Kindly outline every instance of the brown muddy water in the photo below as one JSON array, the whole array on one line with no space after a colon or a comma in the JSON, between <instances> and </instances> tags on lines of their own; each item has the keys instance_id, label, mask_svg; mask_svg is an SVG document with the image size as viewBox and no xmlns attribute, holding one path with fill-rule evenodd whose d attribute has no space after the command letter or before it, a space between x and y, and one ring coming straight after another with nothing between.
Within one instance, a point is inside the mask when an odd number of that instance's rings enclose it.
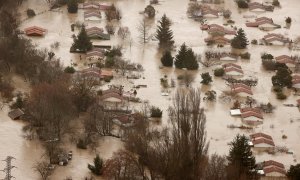
<instances>
[{"instance_id":1,"label":"brown muddy water","mask_svg":"<svg viewBox=\"0 0 300 180\"><path fill-rule=\"evenodd\" d=\"M251 54L251 60L238 60L244 71L246 76L253 76L259 79L258 85L253 88L254 98L259 102L270 102L276 106L275 113L268 115L264 115L264 124L256 127L251 131L245 131L238 129L230 129L226 127L231 124L240 125L242 120L230 116L229 109L232 103L222 103L219 99L214 103L203 102L202 105L205 109L207 117L207 132L210 143L210 153L227 154L229 149L228 144L236 134L243 133L247 135L256 132L262 132L272 135L276 146L285 146L294 152L294 155L282 154L271 155L264 153L256 154L257 161L273 159L281 162L288 166L300 161L300 113L296 107L283 107L283 103L295 104L298 97L291 94L286 101L278 101L271 91L271 77L274 73L264 71L261 67L260 54L266 51L276 56L284 54L293 55L299 55L298 51L290 51L287 47L275 46L249 45L248 50ZM122 44L124 48L124 57L133 62L141 63L144 67L143 79L133 81L134 84L147 84L148 88L138 89L138 97L149 101L152 105L161 107L164 111L161 126L168 126L167 113L166 111L171 101L171 96L161 96L162 90L159 79L165 75L176 80L177 76L185 72L171 68L159 69L161 55L157 50L157 41L151 41L145 45L139 44L137 26L144 16L138 13L143 10L150 2L143 0L115 0L103 2L113 2L121 9L122 19L118 25L128 26L131 32L131 37L124 41L115 36L109 41L95 42L106 45L115 45ZM32 170L32 165L43 156L43 151L38 142L25 140L22 136L22 122L10 120L6 115L9 108L5 107L0 112L0 160L4 159L8 155L14 156L13 165L18 167L12 171L14 176L18 179L27 180L38 179L38 175ZM79 60L79 55L69 53L69 49L72 43L72 34L70 25L78 21L83 22L83 10L79 10L79 14L69 15L65 7L59 12L53 12L47 11L33 18L23 21L20 28L36 25L48 29L47 34L42 38L31 38L39 48L49 48L56 41L60 42L60 47L52 50L65 66L76 63L78 69L84 68L84 62ZM165 0L154 6L157 11L155 20L149 22L151 29L151 33L155 33L156 23L164 13L173 21L172 28L174 33L175 43L178 48L184 42L196 52L201 55L207 48L203 40L208 34L200 30L200 24L188 18L186 12L189 0ZM122 148L122 144L118 139L110 138L102 138L96 151L79 151L72 145L67 147L74 152L71 164L65 167L58 167L50 179L59 180L71 175L75 179L81 179L89 174L86 163L92 162L94 155L99 152L104 159L111 157L112 153L118 149ZM299 34L300 24L300 12L296 6L300 6L298 0L281 0L282 8L276 8L273 13L267 12L256 14L258 17L265 16L273 18L275 23L285 26L285 17L290 16L293 21L290 29L283 28L271 31L275 33L281 33L294 40ZM243 12L238 10L233 0L226 0L219 8L229 9L233 12L232 19L237 23L233 25L244 29L249 40L262 38L266 33L255 28L245 28L246 19L242 15L250 13L247 11ZM218 96L228 88L222 79L216 78L210 86L202 86L200 83L202 71L212 73L213 67L205 69L201 67L199 71L189 72L195 76L193 87L199 88L204 92L210 89L215 90ZM48 9L44 0L28 0L21 7L22 18L25 19L25 11L28 7L38 12L42 12ZM121 77L116 79L111 83L121 83L128 89L132 88L133 83ZM19 78L13 79L24 91L28 91L28 87ZM104 28L106 21L102 20L101 22L86 22L87 26L98 25ZM209 19L210 23L224 24L225 20L221 17L216 19ZM224 47L222 51L230 51L231 47ZM0 169L4 167L4 163L0 161ZM287 135L287 139L283 140L281 135ZM4 173L0 172L0 178ZM173 88L168 89L173 92Z\"/></svg>"}]
</instances>

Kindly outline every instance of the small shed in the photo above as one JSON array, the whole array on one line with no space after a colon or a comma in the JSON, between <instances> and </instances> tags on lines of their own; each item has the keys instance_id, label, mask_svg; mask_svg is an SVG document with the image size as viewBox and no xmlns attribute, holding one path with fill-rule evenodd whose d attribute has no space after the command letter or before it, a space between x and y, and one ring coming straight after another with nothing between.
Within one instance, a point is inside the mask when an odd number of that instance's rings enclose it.
<instances>
[{"instance_id":1,"label":"small shed","mask_svg":"<svg viewBox=\"0 0 300 180\"><path fill-rule=\"evenodd\" d=\"M25 114L24 113L21 109L17 108L19 109L15 109L9 112L8 115L12 120L16 120L20 119L21 116Z\"/></svg>"}]
</instances>

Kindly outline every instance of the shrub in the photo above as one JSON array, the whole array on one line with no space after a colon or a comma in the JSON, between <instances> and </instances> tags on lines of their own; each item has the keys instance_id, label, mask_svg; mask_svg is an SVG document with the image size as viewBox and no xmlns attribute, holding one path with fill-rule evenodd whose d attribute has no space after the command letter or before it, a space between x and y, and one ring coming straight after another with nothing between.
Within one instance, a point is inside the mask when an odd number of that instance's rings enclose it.
<instances>
[{"instance_id":1,"label":"shrub","mask_svg":"<svg viewBox=\"0 0 300 180\"><path fill-rule=\"evenodd\" d=\"M16 100L11 106L12 109L17 109L18 108L22 109L24 106L24 102L21 94L18 94Z\"/></svg>"},{"instance_id":2,"label":"shrub","mask_svg":"<svg viewBox=\"0 0 300 180\"><path fill-rule=\"evenodd\" d=\"M201 83L207 85L212 82L212 78L208 72L206 73L202 73L201 76L202 80Z\"/></svg>"},{"instance_id":3,"label":"shrub","mask_svg":"<svg viewBox=\"0 0 300 180\"><path fill-rule=\"evenodd\" d=\"M162 110L161 110L157 107L152 106L151 109L151 117L157 118L161 118L162 116Z\"/></svg>"},{"instance_id":4,"label":"shrub","mask_svg":"<svg viewBox=\"0 0 300 180\"><path fill-rule=\"evenodd\" d=\"M262 60L262 64L264 68L264 69L269 70L276 70L276 62L272 60L264 59Z\"/></svg>"},{"instance_id":5,"label":"shrub","mask_svg":"<svg viewBox=\"0 0 300 180\"><path fill-rule=\"evenodd\" d=\"M75 71L74 67L70 66L67 66L64 70L65 74L66 73L72 74L76 72Z\"/></svg>"},{"instance_id":6,"label":"shrub","mask_svg":"<svg viewBox=\"0 0 300 180\"><path fill-rule=\"evenodd\" d=\"M243 8L244 9L248 8L248 3L244 0L238 0L236 1L239 8Z\"/></svg>"},{"instance_id":7,"label":"shrub","mask_svg":"<svg viewBox=\"0 0 300 180\"><path fill-rule=\"evenodd\" d=\"M68 0L68 4L67 2L68 8L68 12L71 13L77 13L78 9L78 1L76 0Z\"/></svg>"},{"instance_id":8,"label":"shrub","mask_svg":"<svg viewBox=\"0 0 300 180\"><path fill-rule=\"evenodd\" d=\"M82 149L87 149L87 145L86 141L80 138L77 143L77 148Z\"/></svg>"},{"instance_id":9,"label":"shrub","mask_svg":"<svg viewBox=\"0 0 300 180\"><path fill-rule=\"evenodd\" d=\"M279 0L273 0L272 5L275 6L280 6L280 4Z\"/></svg>"},{"instance_id":10,"label":"shrub","mask_svg":"<svg viewBox=\"0 0 300 180\"><path fill-rule=\"evenodd\" d=\"M112 57L107 57L105 61L105 67L108 68L112 68L115 64L115 59Z\"/></svg>"},{"instance_id":11,"label":"shrub","mask_svg":"<svg viewBox=\"0 0 300 180\"><path fill-rule=\"evenodd\" d=\"M28 17L32 17L36 15L35 11L32 9L27 9L27 15Z\"/></svg>"},{"instance_id":12,"label":"shrub","mask_svg":"<svg viewBox=\"0 0 300 180\"><path fill-rule=\"evenodd\" d=\"M248 52L242 54L239 56L243 59L248 59L249 60L251 56L252 55Z\"/></svg>"},{"instance_id":13,"label":"shrub","mask_svg":"<svg viewBox=\"0 0 300 180\"><path fill-rule=\"evenodd\" d=\"M251 42L251 44L257 45L258 43L259 42L255 39L254 38Z\"/></svg>"},{"instance_id":14,"label":"shrub","mask_svg":"<svg viewBox=\"0 0 300 180\"><path fill-rule=\"evenodd\" d=\"M234 21L230 19L231 20L227 20L227 23L230 24L234 24L236 22Z\"/></svg>"},{"instance_id":15,"label":"shrub","mask_svg":"<svg viewBox=\"0 0 300 180\"><path fill-rule=\"evenodd\" d=\"M287 136L286 135L282 135L282 139L287 139Z\"/></svg>"},{"instance_id":16,"label":"shrub","mask_svg":"<svg viewBox=\"0 0 300 180\"><path fill-rule=\"evenodd\" d=\"M287 17L285 20L285 21L287 24L291 24L292 20L290 17Z\"/></svg>"},{"instance_id":17,"label":"shrub","mask_svg":"<svg viewBox=\"0 0 300 180\"><path fill-rule=\"evenodd\" d=\"M282 92L277 92L276 95L277 99L282 100L286 99L288 97Z\"/></svg>"},{"instance_id":18,"label":"shrub","mask_svg":"<svg viewBox=\"0 0 300 180\"><path fill-rule=\"evenodd\" d=\"M271 54L265 53L261 55L261 59L264 59L262 60L266 59L270 60L274 59L273 55Z\"/></svg>"},{"instance_id":19,"label":"shrub","mask_svg":"<svg viewBox=\"0 0 300 180\"><path fill-rule=\"evenodd\" d=\"M282 87L278 86L274 86L273 89L273 91L277 93L282 92Z\"/></svg>"},{"instance_id":20,"label":"shrub","mask_svg":"<svg viewBox=\"0 0 300 180\"><path fill-rule=\"evenodd\" d=\"M219 68L214 70L214 75L218 77L219 77L223 76L225 72L223 68Z\"/></svg>"},{"instance_id":21,"label":"shrub","mask_svg":"<svg viewBox=\"0 0 300 180\"><path fill-rule=\"evenodd\" d=\"M110 82L112 78L110 77L106 77L108 76L104 77L104 81L106 82Z\"/></svg>"}]
</instances>

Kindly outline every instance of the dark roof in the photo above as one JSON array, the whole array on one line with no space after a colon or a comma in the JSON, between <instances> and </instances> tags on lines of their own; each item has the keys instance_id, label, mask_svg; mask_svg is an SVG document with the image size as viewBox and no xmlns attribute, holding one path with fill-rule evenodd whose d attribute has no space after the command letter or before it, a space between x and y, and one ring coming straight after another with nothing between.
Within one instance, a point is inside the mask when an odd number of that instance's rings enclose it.
<instances>
[{"instance_id":1,"label":"dark roof","mask_svg":"<svg viewBox=\"0 0 300 180\"><path fill-rule=\"evenodd\" d=\"M15 109L9 112L8 115L10 118L14 120L20 118L20 116L24 115L24 113L21 109L17 108L19 109Z\"/></svg>"}]
</instances>

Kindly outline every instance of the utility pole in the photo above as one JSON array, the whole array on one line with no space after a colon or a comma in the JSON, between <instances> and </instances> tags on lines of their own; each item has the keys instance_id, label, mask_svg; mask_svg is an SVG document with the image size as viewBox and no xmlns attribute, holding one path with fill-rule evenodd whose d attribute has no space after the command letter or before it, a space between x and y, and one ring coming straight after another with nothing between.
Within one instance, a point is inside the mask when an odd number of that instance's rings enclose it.
<instances>
[{"instance_id":1,"label":"utility pole","mask_svg":"<svg viewBox=\"0 0 300 180\"><path fill-rule=\"evenodd\" d=\"M6 156L8 157L4 160L2 160L6 162L6 168L5 168L2 170L0 170L6 173L6 175L3 180L11 180L12 178L16 178L12 176L11 173L11 169L16 168L16 167L11 165L11 160L15 159L15 158L11 156Z\"/></svg>"}]
</instances>

